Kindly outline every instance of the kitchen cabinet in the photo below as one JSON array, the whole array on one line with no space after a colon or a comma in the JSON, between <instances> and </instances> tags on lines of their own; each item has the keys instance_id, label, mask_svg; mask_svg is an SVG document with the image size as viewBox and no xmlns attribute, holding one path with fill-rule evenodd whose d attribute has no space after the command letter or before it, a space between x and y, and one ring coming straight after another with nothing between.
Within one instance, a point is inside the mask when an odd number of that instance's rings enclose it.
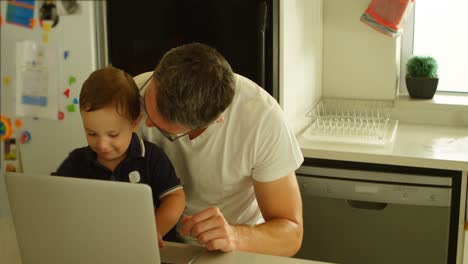
<instances>
[{"instance_id":1,"label":"kitchen cabinet","mask_svg":"<svg viewBox=\"0 0 468 264\"><path fill-rule=\"evenodd\" d=\"M429 169L458 171L461 175L457 184L458 191L452 198L452 221L450 225L451 232L456 234L451 236L456 246L456 260L449 263L462 263L464 239L464 228L466 201L468 162L468 127L464 126L429 125L400 122L397 129L394 143L384 146L378 147L361 144L345 144L329 142L312 141L308 140L299 133L298 140L305 158L332 160L343 162L374 164L376 166L387 165Z\"/></svg>"},{"instance_id":2,"label":"kitchen cabinet","mask_svg":"<svg viewBox=\"0 0 468 264\"><path fill-rule=\"evenodd\" d=\"M417 263L456 263L460 201L461 171L422 168L343 161L306 158L305 162L296 172L301 192L304 211L304 241L297 257L339 263L359 264L374 263L380 258L379 263L406 263L410 264Z\"/></svg>"}]
</instances>

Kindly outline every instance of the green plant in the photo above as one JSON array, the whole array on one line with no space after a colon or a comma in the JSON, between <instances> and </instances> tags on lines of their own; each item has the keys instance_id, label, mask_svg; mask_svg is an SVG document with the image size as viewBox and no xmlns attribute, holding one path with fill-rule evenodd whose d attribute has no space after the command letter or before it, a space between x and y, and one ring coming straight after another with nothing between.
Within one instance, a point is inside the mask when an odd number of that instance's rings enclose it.
<instances>
[{"instance_id":1,"label":"green plant","mask_svg":"<svg viewBox=\"0 0 468 264\"><path fill-rule=\"evenodd\" d=\"M408 61L406 65L407 70L407 74L406 77L418 77L437 78L438 76L438 66L437 62L433 57L429 56L412 56Z\"/></svg>"}]
</instances>

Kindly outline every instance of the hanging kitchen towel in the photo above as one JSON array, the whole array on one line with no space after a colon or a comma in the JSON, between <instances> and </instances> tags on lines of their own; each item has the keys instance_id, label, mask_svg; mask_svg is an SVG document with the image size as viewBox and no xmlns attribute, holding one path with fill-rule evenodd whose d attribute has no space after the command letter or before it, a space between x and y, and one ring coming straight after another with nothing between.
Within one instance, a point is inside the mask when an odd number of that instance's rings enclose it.
<instances>
[{"instance_id":1,"label":"hanging kitchen towel","mask_svg":"<svg viewBox=\"0 0 468 264\"><path fill-rule=\"evenodd\" d=\"M361 16L360 20L367 25L388 36L395 37L400 36L403 30L401 25L404 19L414 3L414 0L372 0L369 6Z\"/></svg>"}]
</instances>

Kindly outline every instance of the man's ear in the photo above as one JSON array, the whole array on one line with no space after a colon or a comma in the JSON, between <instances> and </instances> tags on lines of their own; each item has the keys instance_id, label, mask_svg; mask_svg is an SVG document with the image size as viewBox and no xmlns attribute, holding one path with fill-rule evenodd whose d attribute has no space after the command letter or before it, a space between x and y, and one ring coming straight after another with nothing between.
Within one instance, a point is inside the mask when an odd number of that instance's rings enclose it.
<instances>
[{"instance_id":1,"label":"man's ear","mask_svg":"<svg viewBox=\"0 0 468 264\"><path fill-rule=\"evenodd\" d=\"M133 120L132 126L132 130L133 132L137 132L137 131L139 127L139 125L143 117L143 115L141 112L139 116L134 122Z\"/></svg>"}]
</instances>

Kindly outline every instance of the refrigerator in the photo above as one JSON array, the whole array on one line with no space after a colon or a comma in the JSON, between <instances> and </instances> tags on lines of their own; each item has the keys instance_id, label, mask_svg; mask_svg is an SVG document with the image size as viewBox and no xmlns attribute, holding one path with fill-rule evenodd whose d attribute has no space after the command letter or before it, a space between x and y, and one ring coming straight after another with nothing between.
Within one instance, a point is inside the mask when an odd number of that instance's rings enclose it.
<instances>
[{"instance_id":1,"label":"refrigerator","mask_svg":"<svg viewBox=\"0 0 468 264\"><path fill-rule=\"evenodd\" d=\"M2 172L6 170L43 174L49 174L56 169L66 156L75 148L87 145L79 111L78 99L81 86L91 72L105 65L106 57L104 39L104 1L73 1L15 0L13 1L0 1L1 71L0 94L0 106L2 121L0 125L1 146L0 157Z\"/></svg>"},{"instance_id":2,"label":"refrigerator","mask_svg":"<svg viewBox=\"0 0 468 264\"><path fill-rule=\"evenodd\" d=\"M109 59L111 64L128 72L133 76L144 72L153 70L164 53L170 49L179 45L194 42L202 42L215 48L226 58L235 72L245 76L257 83L279 101L279 0L170 0L154 0L131 4L125 1L107 1L107 24Z\"/></svg>"}]
</instances>

